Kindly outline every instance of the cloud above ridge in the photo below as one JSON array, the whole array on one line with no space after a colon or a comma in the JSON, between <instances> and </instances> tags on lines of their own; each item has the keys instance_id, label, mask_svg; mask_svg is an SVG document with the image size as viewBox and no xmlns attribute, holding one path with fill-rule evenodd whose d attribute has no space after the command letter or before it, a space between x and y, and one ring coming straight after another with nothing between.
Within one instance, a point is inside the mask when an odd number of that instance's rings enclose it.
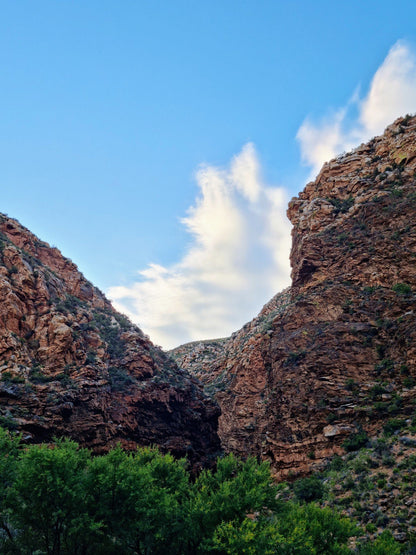
<instances>
[{"instance_id":1,"label":"cloud above ridge","mask_svg":"<svg viewBox=\"0 0 416 555\"><path fill-rule=\"evenodd\" d=\"M130 285L110 287L108 294L116 308L130 316L154 341L168 349L185 342L228 335L256 315L262 305L277 292L289 284L290 225L285 215L288 198L284 188L268 186L263 182L258 158L253 144L247 143L225 169L207 165L200 168L196 176L199 196L182 221L191 238L190 246L178 262L167 267L154 264L139 272L139 279ZM384 131L385 127L402 115L416 112L416 53L405 41L398 41L391 49L372 79L368 93L361 99L357 89L346 104L317 122L308 117L300 127L297 135L304 163L311 167L311 178L317 174L323 163Z\"/></svg>"},{"instance_id":2,"label":"cloud above ridge","mask_svg":"<svg viewBox=\"0 0 416 555\"><path fill-rule=\"evenodd\" d=\"M342 152L347 151L374 136L382 133L387 125L393 122L397 117L416 112L416 53L409 44L401 40L393 45L383 62L374 75L367 95L361 99L356 91L346 105L317 122L313 122L309 117L304 121L297 134L297 138L300 144L303 161L312 168L311 179L317 174L323 164ZM355 117L350 114L354 109L359 114Z\"/></svg>"},{"instance_id":3,"label":"cloud above ridge","mask_svg":"<svg viewBox=\"0 0 416 555\"><path fill-rule=\"evenodd\" d=\"M168 267L153 264L139 273L139 280L129 286L110 287L109 294L116 308L129 315L157 343L167 349L189 341L228 335L254 316L268 299L289 283L290 224L286 217L287 195L283 188L266 186L262 180L258 158L253 144L249 143L232 160L228 168L219 168L207 165L200 168L196 177L199 190L199 196L182 221L192 238L190 247L179 262Z\"/></svg>"}]
</instances>

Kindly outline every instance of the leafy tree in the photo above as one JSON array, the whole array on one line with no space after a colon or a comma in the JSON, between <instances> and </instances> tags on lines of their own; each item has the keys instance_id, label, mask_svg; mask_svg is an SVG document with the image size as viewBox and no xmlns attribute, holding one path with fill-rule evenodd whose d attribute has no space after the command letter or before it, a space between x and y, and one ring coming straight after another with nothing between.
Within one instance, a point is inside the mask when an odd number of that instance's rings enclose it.
<instances>
[{"instance_id":1,"label":"leafy tree","mask_svg":"<svg viewBox=\"0 0 416 555\"><path fill-rule=\"evenodd\" d=\"M270 555L281 552L280 550L286 542L284 538L278 532L276 526L269 522L261 522L246 518L240 523L236 521L224 522L217 526L212 539L206 540L203 548L208 552L219 552L225 554Z\"/></svg>"},{"instance_id":2,"label":"leafy tree","mask_svg":"<svg viewBox=\"0 0 416 555\"><path fill-rule=\"evenodd\" d=\"M286 545L282 547L282 553L302 555L311 554L331 554L343 555L351 552L346 545L348 539L358 532L358 528L349 520L340 516L330 508L320 508L312 503L302 505L287 503L284 513L275 518L276 530L286 539Z\"/></svg>"},{"instance_id":3,"label":"leafy tree","mask_svg":"<svg viewBox=\"0 0 416 555\"><path fill-rule=\"evenodd\" d=\"M88 536L89 528L94 526L85 510L85 492L83 486L83 474L90 456L88 451L78 449L77 444L68 440L61 440L52 448L46 445L35 445L21 452L15 473L15 480L9 495L9 504L11 511L11 519L17 530L21 531L18 540L22 547L29 550L38 550L47 554L74 553L81 552L83 544Z\"/></svg>"},{"instance_id":4,"label":"leafy tree","mask_svg":"<svg viewBox=\"0 0 416 555\"><path fill-rule=\"evenodd\" d=\"M268 463L257 463L255 459L251 458L244 462L229 454L228 456L218 460L216 471L203 471L195 482L190 494L188 516L191 538L190 544L195 548L213 535L217 527L226 522L235 522L234 526L238 526L248 514L262 515L268 513L279 504L276 500L278 489L272 482Z\"/></svg>"},{"instance_id":5,"label":"leafy tree","mask_svg":"<svg viewBox=\"0 0 416 555\"><path fill-rule=\"evenodd\" d=\"M302 501L310 502L311 501L322 499L324 491L324 487L320 479L315 476L311 476L301 479L297 480L293 485L293 489L297 498Z\"/></svg>"},{"instance_id":6,"label":"leafy tree","mask_svg":"<svg viewBox=\"0 0 416 555\"><path fill-rule=\"evenodd\" d=\"M364 545L359 548L359 555L399 555L402 551L401 546L394 539L390 531L385 529L375 540Z\"/></svg>"},{"instance_id":7,"label":"leafy tree","mask_svg":"<svg viewBox=\"0 0 416 555\"><path fill-rule=\"evenodd\" d=\"M128 553L180 553L179 547L183 542L185 523L182 504L189 490L189 477L185 468L186 460L177 461L170 455L162 455L156 449L144 448L139 450L134 454L126 454L119 446L107 455L95 458L88 468L89 514L94 515L94 520L100 522L103 535L112 538L113 544Z\"/></svg>"},{"instance_id":8,"label":"leafy tree","mask_svg":"<svg viewBox=\"0 0 416 555\"><path fill-rule=\"evenodd\" d=\"M352 435L343 442L342 447L348 452L356 451L360 449L366 445L368 441L368 436L364 430L360 430L360 431Z\"/></svg>"},{"instance_id":9,"label":"leafy tree","mask_svg":"<svg viewBox=\"0 0 416 555\"><path fill-rule=\"evenodd\" d=\"M10 514L8 500L10 492L15 480L16 466L19 453L19 448L20 438L11 436L9 432L0 427L0 526L3 532L3 541L5 538L7 543L13 540L12 528L10 522Z\"/></svg>"},{"instance_id":10,"label":"leafy tree","mask_svg":"<svg viewBox=\"0 0 416 555\"><path fill-rule=\"evenodd\" d=\"M358 533L356 525L328 509L322 509L311 503L301 504L279 500L280 487L273 484L268 464L251 459L242 461L231 455L218 460L216 469L204 471L192 482L185 460L177 460L152 448L142 448L133 453L125 453L120 446L103 456L92 457L90 452L67 440L58 441L53 445L20 446L19 439L0 429L0 551L5 554L90 555L201 555L211 553L261 555L277 554L288 555L324 554L341 555L352 553L347 546L348 538ZM383 533L374 542L359 546L359 554L366 555L398 554L400 550L390 533ZM298 497L304 501L316 494L318 479L314 477L298 481Z\"/></svg>"}]
</instances>

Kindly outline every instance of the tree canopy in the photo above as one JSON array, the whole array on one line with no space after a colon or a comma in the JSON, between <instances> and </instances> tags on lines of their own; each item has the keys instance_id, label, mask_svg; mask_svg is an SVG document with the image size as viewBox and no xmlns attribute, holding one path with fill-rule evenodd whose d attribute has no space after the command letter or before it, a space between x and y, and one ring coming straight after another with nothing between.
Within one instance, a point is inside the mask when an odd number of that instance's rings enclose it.
<instances>
[{"instance_id":1,"label":"tree canopy","mask_svg":"<svg viewBox=\"0 0 416 555\"><path fill-rule=\"evenodd\" d=\"M340 554L355 553L348 541L360 532L355 524L330 510L320 508L313 504L284 501L280 499L281 486L273 483L268 464L251 458L243 461L231 455L219 459L214 470L204 470L193 480L184 459L178 460L153 448L142 448L129 454L119 447L102 456L96 456L69 440L58 440L52 445L21 446L18 437L0 429L0 547L3 554L71 555L150 554L191 555L212 553L223 554ZM389 534L359 549L358 553L393 554L401 552Z\"/></svg>"}]
</instances>

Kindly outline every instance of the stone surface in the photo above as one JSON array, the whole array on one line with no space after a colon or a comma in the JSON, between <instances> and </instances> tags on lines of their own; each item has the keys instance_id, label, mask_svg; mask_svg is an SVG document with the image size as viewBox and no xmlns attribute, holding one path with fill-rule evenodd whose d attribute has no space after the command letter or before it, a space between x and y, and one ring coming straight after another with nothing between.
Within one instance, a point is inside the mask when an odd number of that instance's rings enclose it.
<instances>
[{"instance_id":1,"label":"stone surface","mask_svg":"<svg viewBox=\"0 0 416 555\"><path fill-rule=\"evenodd\" d=\"M389 418L414 411L416 371L416 117L405 117L390 125L383 135L324 165L319 176L289 203L288 216L293 224L291 257L292 287L274 298L257 317L229 339L182 346L171 352L179 364L204 381L206 388L219 402L222 412L219 423L219 431L224 448L244 456L250 454L269 460L277 477L307 472L323 463L329 455L343 452L342 444L348 436L362 428L373 434Z\"/></svg>"},{"instance_id":2,"label":"stone surface","mask_svg":"<svg viewBox=\"0 0 416 555\"><path fill-rule=\"evenodd\" d=\"M207 461L218 452L219 444L217 433L218 406L203 393L201 385L185 371L180 369L135 326L125 317L115 311L102 293L84 278L71 261L63 257L59 251L38 239L16 221L0 215L0 424L21 431L25 439L32 442L47 441L56 436L68 436L98 452L106 451L118 441L128 448L144 445L155 444L178 455L187 455L196 466Z\"/></svg>"}]
</instances>

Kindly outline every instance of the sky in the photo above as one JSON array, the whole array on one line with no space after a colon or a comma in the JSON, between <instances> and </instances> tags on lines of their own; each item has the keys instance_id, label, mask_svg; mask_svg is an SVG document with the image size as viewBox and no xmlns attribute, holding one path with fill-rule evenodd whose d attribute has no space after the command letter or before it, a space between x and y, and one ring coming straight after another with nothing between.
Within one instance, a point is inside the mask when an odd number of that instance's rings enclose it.
<instances>
[{"instance_id":1,"label":"sky","mask_svg":"<svg viewBox=\"0 0 416 555\"><path fill-rule=\"evenodd\" d=\"M253 0L168 1L48 0L0 1L0 200L0 211L16 219L74 261L86 277L108 294L116 307L130 316L154 342L167 349L190 340L227 336L256 315L264 303L290 283L289 251L291 226L285 215L288 200L299 192L327 160L380 133L398 116L416 112L416 2L403 0L399 5L385 0L360 2Z\"/></svg>"}]
</instances>

